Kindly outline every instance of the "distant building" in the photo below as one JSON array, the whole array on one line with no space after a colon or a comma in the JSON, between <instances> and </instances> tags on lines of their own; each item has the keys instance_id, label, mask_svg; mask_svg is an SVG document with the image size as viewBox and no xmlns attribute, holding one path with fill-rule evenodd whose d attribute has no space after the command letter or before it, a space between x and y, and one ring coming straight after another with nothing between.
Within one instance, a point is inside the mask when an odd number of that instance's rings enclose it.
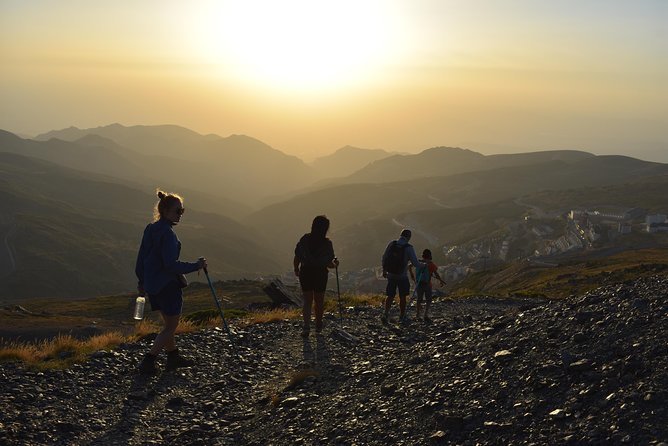
<instances>
[{"instance_id":1,"label":"distant building","mask_svg":"<svg viewBox=\"0 0 668 446\"><path fill-rule=\"evenodd\" d=\"M664 222L660 222L662 223L654 223L648 224L646 225L647 231L647 232L651 233L662 232L668 232L668 223Z\"/></svg>"},{"instance_id":2,"label":"distant building","mask_svg":"<svg viewBox=\"0 0 668 446\"><path fill-rule=\"evenodd\" d=\"M646 224L649 225L656 223L665 223L667 218L665 214L656 214L654 215L647 215L645 221Z\"/></svg>"},{"instance_id":3,"label":"distant building","mask_svg":"<svg viewBox=\"0 0 668 446\"><path fill-rule=\"evenodd\" d=\"M627 234L631 233L631 224L624 222L620 222L618 226L618 232L621 234Z\"/></svg>"}]
</instances>

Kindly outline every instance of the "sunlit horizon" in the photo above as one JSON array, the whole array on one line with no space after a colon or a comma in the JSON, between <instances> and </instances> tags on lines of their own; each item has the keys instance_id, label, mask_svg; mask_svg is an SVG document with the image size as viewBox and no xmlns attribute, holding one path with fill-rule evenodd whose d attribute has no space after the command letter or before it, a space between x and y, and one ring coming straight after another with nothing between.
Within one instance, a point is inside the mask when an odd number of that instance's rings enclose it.
<instances>
[{"instance_id":1,"label":"sunlit horizon","mask_svg":"<svg viewBox=\"0 0 668 446\"><path fill-rule=\"evenodd\" d=\"M283 2L143 2L139 4L76 1L28 3L7 0L0 7L0 128L28 136L71 126L88 128L120 123L126 126L176 124L203 134L245 134L307 161L347 146L415 153L434 146L457 146L490 154L553 149L577 149L599 154L621 154L668 163L668 30L668 7L661 1L556 3L521 0L502 4L489 1L390 1L317 3L294 0Z\"/></svg>"}]
</instances>

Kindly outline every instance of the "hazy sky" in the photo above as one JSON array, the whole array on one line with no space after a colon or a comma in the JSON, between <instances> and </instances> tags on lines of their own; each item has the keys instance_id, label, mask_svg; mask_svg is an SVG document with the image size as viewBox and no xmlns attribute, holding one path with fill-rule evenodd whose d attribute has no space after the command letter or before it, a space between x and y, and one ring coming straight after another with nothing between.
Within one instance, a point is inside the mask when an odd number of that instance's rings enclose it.
<instances>
[{"instance_id":1,"label":"hazy sky","mask_svg":"<svg viewBox=\"0 0 668 446\"><path fill-rule=\"evenodd\" d=\"M30 1L0 0L0 128L27 135L72 125L82 128L111 124L178 124L202 133L251 135L282 151L307 158L329 153L344 145L413 152L437 145L458 146L489 153L551 149L581 149L599 153L622 153L668 163L668 0L350 0L138 1L134 0Z\"/></svg>"}]
</instances>

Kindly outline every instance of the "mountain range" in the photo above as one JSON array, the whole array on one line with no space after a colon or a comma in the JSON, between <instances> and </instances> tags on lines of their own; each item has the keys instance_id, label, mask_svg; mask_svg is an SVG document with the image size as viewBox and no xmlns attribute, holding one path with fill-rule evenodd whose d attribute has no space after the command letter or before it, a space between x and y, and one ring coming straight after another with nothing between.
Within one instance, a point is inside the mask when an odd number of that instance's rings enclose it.
<instances>
[{"instance_id":1,"label":"mountain range","mask_svg":"<svg viewBox=\"0 0 668 446\"><path fill-rule=\"evenodd\" d=\"M0 230L3 240L0 252L3 286L0 290L0 297L9 299L26 296L80 297L126 291L135 283L134 264L143 228L152 218L152 207L157 198L144 191L111 181L107 177L63 167L47 161L0 151L0 198L4 204ZM237 277L246 274L258 275L265 271L276 271L279 267L276 254L261 234L222 215L189 208L187 216L177 231L183 243L182 257L192 261L203 254L210 259L212 273L219 277Z\"/></svg>"},{"instance_id":2,"label":"mountain range","mask_svg":"<svg viewBox=\"0 0 668 446\"><path fill-rule=\"evenodd\" d=\"M573 190L571 207L592 193L602 202L608 189L612 197L628 184L627 190L643 191L641 184L652 184L660 190L668 173L668 165L619 156L597 156L586 152L565 150L488 156L461 148L435 147L414 155L393 154L387 151L346 147L308 164L247 136L202 135L178 126L125 126L116 124L90 129L71 128L49 132L29 140L0 130L0 196L6 205L0 218L0 272L8 286L0 294L5 299L23 296L77 296L132 290L134 258L143 226L150 221L157 187L182 193L188 211L177 231L184 244L183 258L206 255L215 274L226 278L274 274L289 270L294 242L309 229L313 215L326 214L332 221L330 234L344 271L378 265L383 248L405 225L414 228L413 244L440 252L441 245L464 242L494 231L521 217L527 206L515 202L517 198L546 204ZM653 206L658 210L668 207L659 196Z\"/></svg>"}]
</instances>

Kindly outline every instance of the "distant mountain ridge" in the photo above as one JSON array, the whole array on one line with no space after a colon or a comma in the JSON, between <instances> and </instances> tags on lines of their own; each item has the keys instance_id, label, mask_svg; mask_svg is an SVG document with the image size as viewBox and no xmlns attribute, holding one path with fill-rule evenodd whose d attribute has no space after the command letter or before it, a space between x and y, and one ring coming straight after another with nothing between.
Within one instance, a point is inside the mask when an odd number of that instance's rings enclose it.
<instances>
[{"instance_id":1,"label":"distant mountain ridge","mask_svg":"<svg viewBox=\"0 0 668 446\"><path fill-rule=\"evenodd\" d=\"M97 271L91 271L95 251L115 266L114 278L133 261L130 254L138 241L132 239L146 222L156 186L184 194L188 216L179 228L194 256L216 251L216 262L230 278L258 272L279 272L291 269L291 253L298 237L309 230L313 216L324 213L333 221L330 234L344 271L378 265L380 252L404 225L414 228L414 245L439 249L445 244L464 242L497 230L520 217L526 208L515 201L518 197L543 196L552 201L557 191L578 191L568 197L587 196L587 188L605 188L595 196L606 196L608 186L619 196L624 184L632 181L635 195L643 188L636 184L644 178L668 175L668 165L621 156L598 156L582 151L560 150L487 156L467 149L438 146L410 156L347 146L309 165L252 137L203 135L178 126L125 126L115 124L91 129L70 128L41 134L38 140L27 140L0 130L0 196L9 212L0 213L0 245L7 233L11 240L22 240L14 256L20 267L27 254L32 268L53 279L44 283L55 290L58 273L71 278L79 269L99 279L96 286L117 290ZM9 265L14 258L0 256L0 266ZM20 280L30 284L28 273L12 284L18 290ZM132 279L130 269L122 271L124 281ZM653 197L664 182L653 183ZM27 232L17 232L16 217ZM75 254L65 259L59 254L70 250ZM99 206L107 199L114 206ZM36 246L37 241L46 247L42 252Z\"/></svg>"},{"instance_id":2,"label":"distant mountain ridge","mask_svg":"<svg viewBox=\"0 0 668 446\"><path fill-rule=\"evenodd\" d=\"M346 183L371 182L378 183L427 177L446 176L456 174L514 166L519 166L557 160L568 162L576 162L585 158L595 157L591 153L579 151L562 150L486 156L467 149L448 147L434 147L413 155L395 155L375 161L340 181Z\"/></svg>"},{"instance_id":3,"label":"distant mountain ridge","mask_svg":"<svg viewBox=\"0 0 668 446\"><path fill-rule=\"evenodd\" d=\"M319 173L322 178L338 177L350 175L372 162L391 156L391 153L381 149L364 149L351 146L344 146L333 153L329 155L318 158L311 163L312 167Z\"/></svg>"},{"instance_id":4,"label":"distant mountain ridge","mask_svg":"<svg viewBox=\"0 0 668 446\"><path fill-rule=\"evenodd\" d=\"M244 203L253 203L265 195L281 193L308 186L316 177L312 169L296 157L285 154L254 138L242 135L232 135L224 138L217 135L201 135L189 129L172 125L127 127L119 124L87 129L69 128L37 135L36 140L48 140L52 138L74 141L94 135L108 139L139 154L139 161L149 172L163 169L173 183L197 189L213 191L217 194Z\"/></svg>"}]
</instances>

